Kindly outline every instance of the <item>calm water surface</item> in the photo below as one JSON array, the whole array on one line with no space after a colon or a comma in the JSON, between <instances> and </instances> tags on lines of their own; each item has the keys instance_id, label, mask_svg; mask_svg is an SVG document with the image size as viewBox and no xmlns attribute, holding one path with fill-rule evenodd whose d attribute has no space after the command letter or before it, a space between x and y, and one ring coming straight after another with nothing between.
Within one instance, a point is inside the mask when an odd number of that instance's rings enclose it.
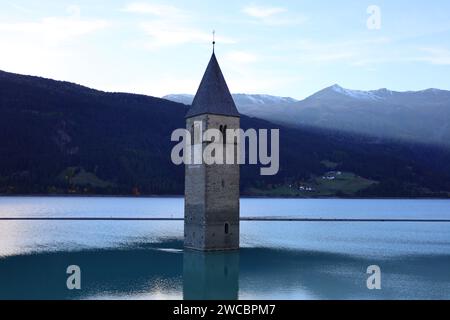
<instances>
[{"instance_id":1,"label":"calm water surface","mask_svg":"<svg viewBox=\"0 0 450 320\"><path fill-rule=\"evenodd\" d=\"M179 298L194 299L377 299L450 299L450 223L364 223L296 222L241 222L241 248L240 252L207 254L182 251L183 222L176 221L0 221L0 299L23 298L49 299L53 298L74 299L175 299ZM450 219L450 201L442 200L313 200L291 199L241 199L241 216L270 216L324 218L391 218ZM183 217L183 198L108 198L46 197L0 197L0 217ZM66 267L74 264L80 266L82 271L82 291L70 291L66 289ZM366 288L367 266L380 265L382 272L382 290L372 292Z\"/></svg>"}]
</instances>

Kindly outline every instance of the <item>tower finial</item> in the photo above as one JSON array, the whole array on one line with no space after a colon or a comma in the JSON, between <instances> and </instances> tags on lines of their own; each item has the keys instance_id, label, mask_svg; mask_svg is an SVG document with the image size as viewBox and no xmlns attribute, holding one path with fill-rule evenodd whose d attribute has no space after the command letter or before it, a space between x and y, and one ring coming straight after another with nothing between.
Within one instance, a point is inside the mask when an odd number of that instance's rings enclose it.
<instances>
[{"instance_id":1,"label":"tower finial","mask_svg":"<svg viewBox=\"0 0 450 320\"><path fill-rule=\"evenodd\" d=\"M216 31L214 29L212 33L213 35L213 43L212 41L213 47L213 52L214 54L215 46L215 42L216 44L215 39L215 35Z\"/></svg>"}]
</instances>

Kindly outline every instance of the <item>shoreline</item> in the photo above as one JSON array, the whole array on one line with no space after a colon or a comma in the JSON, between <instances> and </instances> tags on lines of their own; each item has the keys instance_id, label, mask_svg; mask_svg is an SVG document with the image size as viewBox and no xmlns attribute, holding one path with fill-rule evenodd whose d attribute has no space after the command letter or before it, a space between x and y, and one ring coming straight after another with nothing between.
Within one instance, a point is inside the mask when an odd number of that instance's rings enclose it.
<instances>
[{"instance_id":1,"label":"shoreline","mask_svg":"<svg viewBox=\"0 0 450 320\"><path fill-rule=\"evenodd\" d=\"M70 194L0 194L0 199L9 197L12 198L59 198L130 198L141 199L164 198L168 199L175 198L184 198L184 195L142 195L138 196L128 195L92 195ZM413 198L391 197L341 197L343 198L337 197L279 197L257 196L247 196L240 196L240 199L283 199L288 200L292 199L303 200L450 200L450 198L436 197L419 197Z\"/></svg>"},{"instance_id":2,"label":"shoreline","mask_svg":"<svg viewBox=\"0 0 450 320\"><path fill-rule=\"evenodd\" d=\"M290 217L291 218L283 217L240 217L239 221L246 222L351 222L363 222L398 223L450 223L450 219L407 219L409 218L401 219L379 218L368 219L370 218L298 218ZM137 217L0 217L0 221L184 221L184 218L179 218L157 217L153 218Z\"/></svg>"}]
</instances>

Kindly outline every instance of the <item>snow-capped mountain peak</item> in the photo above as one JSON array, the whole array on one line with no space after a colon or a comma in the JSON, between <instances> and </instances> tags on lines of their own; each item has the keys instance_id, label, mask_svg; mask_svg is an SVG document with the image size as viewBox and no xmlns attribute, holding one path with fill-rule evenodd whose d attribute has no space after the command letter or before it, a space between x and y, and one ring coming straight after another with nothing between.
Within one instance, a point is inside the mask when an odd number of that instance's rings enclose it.
<instances>
[{"instance_id":1,"label":"snow-capped mountain peak","mask_svg":"<svg viewBox=\"0 0 450 320\"><path fill-rule=\"evenodd\" d=\"M260 106L264 106L283 105L292 104L298 102L298 100L288 97L283 97L275 96L264 94L233 94L234 101L238 106L245 105ZM165 99L170 100L176 102L183 103L188 105L192 103L194 96L191 94L171 94L163 97Z\"/></svg>"},{"instance_id":2,"label":"snow-capped mountain peak","mask_svg":"<svg viewBox=\"0 0 450 320\"><path fill-rule=\"evenodd\" d=\"M289 97L283 97L275 96L264 94L233 94L233 98L235 99L236 103L239 101L242 103L249 103L261 105L286 104L290 104L299 101Z\"/></svg>"},{"instance_id":3,"label":"snow-capped mountain peak","mask_svg":"<svg viewBox=\"0 0 450 320\"><path fill-rule=\"evenodd\" d=\"M381 94L380 96L381 93L385 94L390 90L384 89L377 90L371 91L366 91L356 90L346 89L336 84L332 86L329 89L339 94L347 96L355 99L366 100L382 100L383 98Z\"/></svg>"}]
</instances>

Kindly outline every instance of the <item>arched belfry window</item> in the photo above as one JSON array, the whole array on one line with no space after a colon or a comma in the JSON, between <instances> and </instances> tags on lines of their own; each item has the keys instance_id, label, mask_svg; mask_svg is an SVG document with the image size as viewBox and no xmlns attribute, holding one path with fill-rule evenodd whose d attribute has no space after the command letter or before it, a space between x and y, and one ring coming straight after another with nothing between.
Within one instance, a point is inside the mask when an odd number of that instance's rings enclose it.
<instances>
[{"instance_id":1,"label":"arched belfry window","mask_svg":"<svg viewBox=\"0 0 450 320\"><path fill-rule=\"evenodd\" d=\"M220 125L219 127L219 131L221 132L223 144L226 144L226 134L227 126L225 125Z\"/></svg>"},{"instance_id":2,"label":"arched belfry window","mask_svg":"<svg viewBox=\"0 0 450 320\"><path fill-rule=\"evenodd\" d=\"M192 124L191 129L191 145L194 145L194 124Z\"/></svg>"},{"instance_id":3,"label":"arched belfry window","mask_svg":"<svg viewBox=\"0 0 450 320\"><path fill-rule=\"evenodd\" d=\"M227 126L225 125L223 129L223 143L226 144L226 138L227 140L226 134L227 130Z\"/></svg>"},{"instance_id":4,"label":"arched belfry window","mask_svg":"<svg viewBox=\"0 0 450 320\"><path fill-rule=\"evenodd\" d=\"M195 122L193 126L193 135L192 133L193 140L192 144L200 144L201 142L201 137L203 133L202 132L202 127L201 122Z\"/></svg>"}]
</instances>

